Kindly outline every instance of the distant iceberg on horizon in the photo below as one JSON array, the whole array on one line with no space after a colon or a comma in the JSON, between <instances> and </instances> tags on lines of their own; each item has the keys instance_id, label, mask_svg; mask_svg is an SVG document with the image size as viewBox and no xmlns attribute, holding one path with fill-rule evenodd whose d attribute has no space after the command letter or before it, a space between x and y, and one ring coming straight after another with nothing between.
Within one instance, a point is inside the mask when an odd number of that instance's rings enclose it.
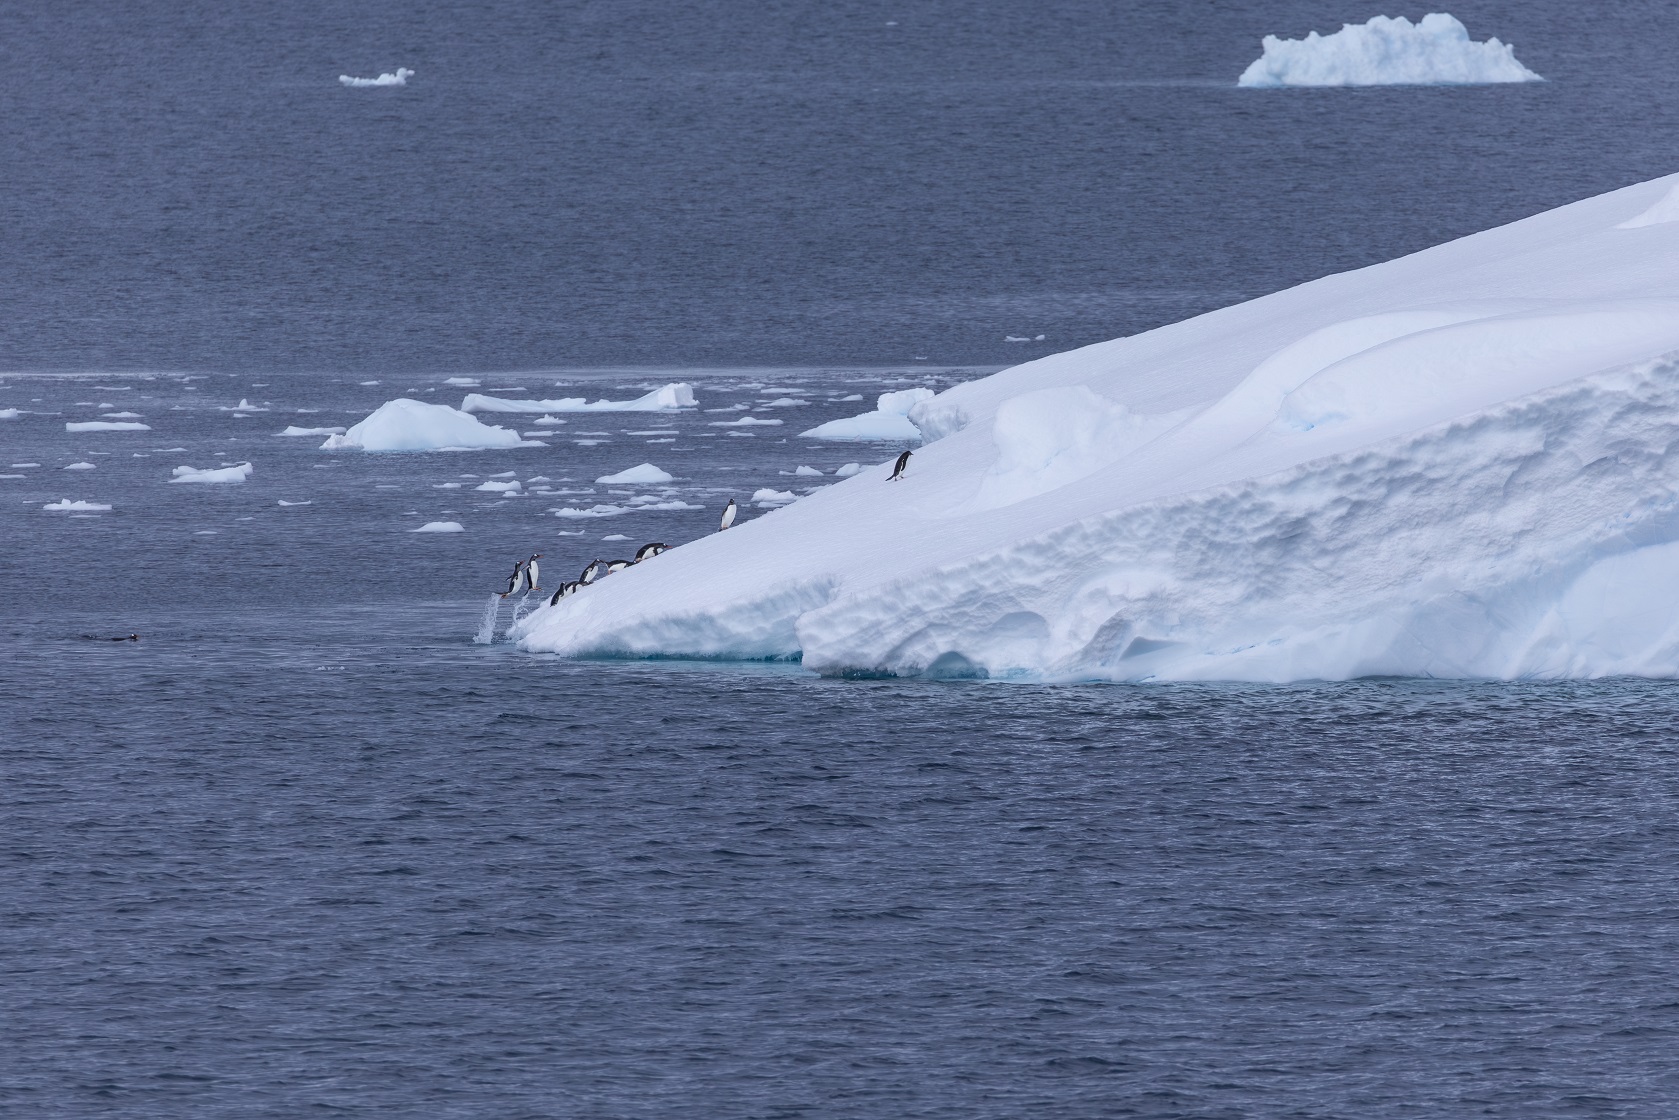
<instances>
[{"instance_id":1,"label":"distant iceberg on horizon","mask_svg":"<svg viewBox=\"0 0 1679 1120\"><path fill-rule=\"evenodd\" d=\"M1404 17L1375 16L1364 24L1345 24L1340 31L1325 36L1312 31L1303 41L1268 35L1262 40L1262 56L1247 67L1236 83L1245 88L1404 85L1467 85L1543 81L1515 58L1513 47L1492 38L1484 42L1472 41L1464 24L1452 15L1432 12L1414 24Z\"/></svg>"},{"instance_id":2,"label":"distant iceberg on horizon","mask_svg":"<svg viewBox=\"0 0 1679 1120\"><path fill-rule=\"evenodd\" d=\"M1608 193L1385 263L1336 275L1140 334L1046 357L944 391L909 411L923 439L901 481L889 482L890 458L773 511L681 546L521 620L511 634L524 649L564 655L792 659L826 675L1130 681L1203 680L1287 681L1385 676L1498 679L1679 676L1679 242L1672 202L1679 174Z\"/></svg>"}]
</instances>

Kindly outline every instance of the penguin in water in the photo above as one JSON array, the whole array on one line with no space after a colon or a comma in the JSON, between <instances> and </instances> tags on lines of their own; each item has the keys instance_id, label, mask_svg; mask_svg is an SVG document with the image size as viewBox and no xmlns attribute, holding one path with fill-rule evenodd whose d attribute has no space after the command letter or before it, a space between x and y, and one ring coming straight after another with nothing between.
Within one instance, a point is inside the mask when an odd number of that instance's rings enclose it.
<instances>
[{"instance_id":1,"label":"penguin in water","mask_svg":"<svg viewBox=\"0 0 1679 1120\"><path fill-rule=\"evenodd\" d=\"M898 456L891 475L888 481L896 481L902 478L906 469L912 453L911 451L906 450Z\"/></svg>"},{"instance_id":2,"label":"penguin in water","mask_svg":"<svg viewBox=\"0 0 1679 1120\"><path fill-rule=\"evenodd\" d=\"M527 591L535 591L540 590L539 583L539 566L536 561L541 558L542 554L533 554L525 564L524 569L523 588Z\"/></svg>"},{"instance_id":3,"label":"penguin in water","mask_svg":"<svg viewBox=\"0 0 1679 1120\"><path fill-rule=\"evenodd\" d=\"M590 585L601 574L602 560L594 559L581 573L577 582L581 586Z\"/></svg>"},{"instance_id":4,"label":"penguin in water","mask_svg":"<svg viewBox=\"0 0 1679 1120\"><path fill-rule=\"evenodd\" d=\"M732 525L736 517L738 510L738 506L736 500L731 497L722 514L720 527L719 531L725 530Z\"/></svg>"},{"instance_id":5,"label":"penguin in water","mask_svg":"<svg viewBox=\"0 0 1679 1120\"><path fill-rule=\"evenodd\" d=\"M669 550L664 543L649 543L641 547L636 553L633 563L638 563Z\"/></svg>"},{"instance_id":6,"label":"penguin in water","mask_svg":"<svg viewBox=\"0 0 1679 1120\"><path fill-rule=\"evenodd\" d=\"M576 581L569 581L561 584L549 601L550 606L556 606L560 599L576 593L582 585Z\"/></svg>"},{"instance_id":7,"label":"penguin in water","mask_svg":"<svg viewBox=\"0 0 1679 1120\"><path fill-rule=\"evenodd\" d=\"M519 590L524 577L524 571L525 561L517 561L508 581L507 589L499 596L505 598Z\"/></svg>"}]
</instances>

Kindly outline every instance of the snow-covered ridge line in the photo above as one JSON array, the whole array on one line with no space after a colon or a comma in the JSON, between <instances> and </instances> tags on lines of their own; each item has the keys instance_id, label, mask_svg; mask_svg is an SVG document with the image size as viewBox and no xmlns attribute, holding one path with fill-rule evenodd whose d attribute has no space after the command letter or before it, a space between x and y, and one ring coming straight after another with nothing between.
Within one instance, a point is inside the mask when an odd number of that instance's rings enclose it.
<instances>
[{"instance_id":1,"label":"snow-covered ridge line","mask_svg":"<svg viewBox=\"0 0 1679 1120\"><path fill-rule=\"evenodd\" d=\"M1153 331L1033 361L921 401L911 412L927 439L897 483L882 463L761 517L691 543L522 620L515 634L525 648L569 655L795 657L824 673L1071 679L1294 679L1375 674L1493 677L1679 676L1679 457L1679 222L1630 226L1679 188L1679 176L1617 191L1371 268L1333 276Z\"/></svg>"},{"instance_id":2,"label":"snow-covered ridge line","mask_svg":"<svg viewBox=\"0 0 1679 1120\"><path fill-rule=\"evenodd\" d=\"M1328 36L1312 31L1304 40L1288 40L1269 34L1262 40L1262 56L1249 65L1237 81L1240 87L1503 84L1544 80L1515 59L1513 48L1494 38L1481 42L1472 41L1463 23L1447 13L1431 13L1415 24L1403 17L1375 16L1364 24L1348 24Z\"/></svg>"}]
</instances>

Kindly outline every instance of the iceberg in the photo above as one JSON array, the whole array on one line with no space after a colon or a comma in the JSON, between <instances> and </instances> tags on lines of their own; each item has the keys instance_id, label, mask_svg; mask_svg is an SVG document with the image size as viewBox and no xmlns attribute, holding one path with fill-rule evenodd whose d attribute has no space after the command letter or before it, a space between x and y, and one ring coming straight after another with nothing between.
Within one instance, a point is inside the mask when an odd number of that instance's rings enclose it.
<instances>
[{"instance_id":1,"label":"iceberg","mask_svg":"<svg viewBox=\"0 0 1679 1120\"><path fill-rule=\"evenodd\" d=\"M375 78L363 78L346 75L339 75L339 82L349 88L366 88L403 86L407 84L407 79L415 75L415 70L399 67L396 71L383 73Z\"/></svg>"},{"instance_id":2,"label":"iceberg","mask_svg":"<svg viewBox=\"0 0 1679 1120\"><path fill-rule=\"evenodd\" d=\"M611 475L595 479L597 484L630 484L657 485L672 482L674 477L651 463L644 463Z\"/></svg>"},{"instance_id":3,"label":"iceberg","mask_svg":"<svg viewBox=\"0 0 1679 1120\"><path fill-rule=\"evenodd\" d=\"M543 445L524 441L517 432L483 423L470 414L442 405L433 405L403 397L387 402L342 434L330 436L321 446L321 450L413 451L491 449Z\"/></svg>"},{"instance_id":4,"label":"iceberg","mask_svg":"<svg viewBox=\"0 0 1679 1120\"><path fill-rule=\"evenodd\" d=\"M908 412L925 441L897 483L875 466L726 532L707 535L591 590L521 619L511 634L523 649L568 655L796 658L820 674L1047 680L1289 680L1395 676L1503 679L1679 676L1679 240L1679 222L1622 228L1679 188L1679 175L1618 190L1372 267L1325 278L1145 333L1038 359L919 401Z\"/></svg>"},{"instance_id":5,"label":"iceberg","mask_svg":"<svg viewBox=\"0 0 1679 1120\"><path fill-rule=\"evenodd\" d=\"M1345 24L1340 31L1325 36L1312 31L1304 40L1290 40L1268 35L1262 41L1262 56L1247 67L1236 84L1249 88L1296 86L1457 85L1527 82L1544 80L1516 60L1513 48L1493 38L1483 42L1472 41L1464 24L1450 14L1432 13L1413 24L1407 19L1376 16L1364 24Z\"/></svg>"},{"instance_id":6,"label":"iceberg","mask_svg":"<svg viewBox=\"0 0 1679 1120\"><path fill-rule=\"evenodd\" d=\"M220 468L208 468L200 469L185 465L175 468L170 483L229 484L239 484L245 482L253 472L253 465L247 461L236 465Z\"/></svg>"},{"instance_id":7,"label":"iceberg","mask_svg":"<svg viewBox=\"0 0 1679 1120\"><path fill-rule=\"evenodd\" d=\"M84 422L66 422L65 427L67 432L74 433L81 433L107 431L147 431L151 430L150 426L143 423L127 421L88 421Z\"/></svg>"},{"instance_id":8,"label":"iceberg","mask_svg":"<svg viewBox=\"0 0 1679 1120\"><path fill-rule=\"evenodd\" d=\"M832 421L801 433L801 437L837 441L918 441L923 437L908 415L918 403L933 398L934 391L925 387L880 394L875 411Z\"/></svg>"},{"instance_id":9,"label":"iceberg","mask_svg":"<svg viewBox=\"0 0 1679 1120\"><path fill-rule=\"evenodd\" d=\"M582 397L551 400L526 400L499 398L478 393L468 394L462 399L461 412L537 413L599 411L672 411L697 405L691 386L685 383L671 383L630 401L597 400L591 403Z\"/></svg>"},{"instance_id":10,"label":"iceberg","mask_svg":"<svg viewBox=\"0 0 1679 1120\"><path fill-rule=\"evenodd\" d=\"M465 531L464 526L458 521L433 521L408 531L412 533L461 533Z\"/></svg>"},{"instance_id":11,"label":"iceberg","mask_svg":"<svg viewBox=\"0 0 1679 1120\"><path fill-rule=\"evenodd\" d=\"M43 510L52 511L73 511L104 512L112 510L112 505L80 500L63 499L58 502L45 504L42 506Z\"/></svg>"},{"instance_id":12,"label":"iceberg","mask_svg":"<svg viewBox=\"0 0 1679 1120\"><path fill-rule=\"evenodd\" d=\"M310 437L343 435L346 429L338 426L324 427L302 427L293 425L286 428L277 435L284 437Z\"/></svg>"}]
</instances>

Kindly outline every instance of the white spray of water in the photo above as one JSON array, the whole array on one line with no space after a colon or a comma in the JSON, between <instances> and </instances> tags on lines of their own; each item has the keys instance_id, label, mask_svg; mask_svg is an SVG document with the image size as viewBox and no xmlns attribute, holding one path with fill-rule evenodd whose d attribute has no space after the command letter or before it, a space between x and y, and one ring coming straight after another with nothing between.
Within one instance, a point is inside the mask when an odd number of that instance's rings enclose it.
<instances>
[{"instance_id":1,"label":"white spray of water","mask_svg":"<svg viewBox=\"0 0 1679 1120\"><path fill-rule=\"evenodd\" d=\"M475 644L491 644L494 639L499 612L500 596L492 592L484 609L479 628L475 634L473 640Z\"/></svg>"}]
</instances>

